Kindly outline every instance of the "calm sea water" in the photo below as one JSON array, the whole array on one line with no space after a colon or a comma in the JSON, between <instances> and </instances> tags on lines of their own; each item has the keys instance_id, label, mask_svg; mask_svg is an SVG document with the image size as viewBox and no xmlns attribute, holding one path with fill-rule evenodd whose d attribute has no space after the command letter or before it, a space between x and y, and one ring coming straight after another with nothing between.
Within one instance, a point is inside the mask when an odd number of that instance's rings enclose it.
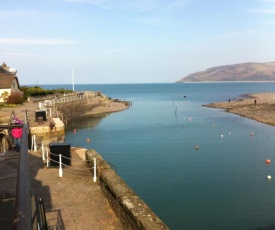
<instances>
[{"instance_id":1,"label":"calm sea water","mask_svg":"<svg viewBox=\"0 0 275 230\"><path fill-rule=\"evenodd\" d=\"M235 115L227 113L222 110L203 107L202 104L243 97L246 93L269 92L275 91L275 83L193 83L188 84L137 84L91 85L76 85L74 90L81 91L90 90L99 91L113 98L133 101L132 107L127 110L100 117L83 120L72 126L66 131L66 141L70 142L72 146L79 146L90 149L95 149L108 161L115 165L117 172L124 180L171 229L224 229L237 230L256 229L260 227L267 227L275 224L275 181L266 179L267 175L275 176L275 140L274 136L275 127L267 125ZM72 88L68 85L61 85L47 86L43 88ZM265 159L271 159L271 165L265 165ZM86 138L90 138L91 142L86 142ZM72 129L78 129L75 134ZM197 151L194 146L200 146Z\"/></svg>"}]
</instances>

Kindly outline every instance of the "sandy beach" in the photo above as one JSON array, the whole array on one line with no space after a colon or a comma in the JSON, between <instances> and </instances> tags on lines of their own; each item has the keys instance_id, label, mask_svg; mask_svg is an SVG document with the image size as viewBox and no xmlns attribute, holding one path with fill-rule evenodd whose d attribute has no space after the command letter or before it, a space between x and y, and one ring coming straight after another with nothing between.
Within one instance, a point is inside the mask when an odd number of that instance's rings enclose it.
<instances>
[{"instance_id":1,"label":"sandy beach","mask_svg":"<svg viewBox=\"0 0 275 230\"><path fill-rule=\"evenodd\" d=\"M224 109L228 112L232 113L255 120L261 122L271 125L275 126L275 92L268 92L270 93L250 94L249 93L248 98L235 100L233 101L231 100L226 102L212 103L203 106L214 108Z\"/></svg>"}]
</instances>

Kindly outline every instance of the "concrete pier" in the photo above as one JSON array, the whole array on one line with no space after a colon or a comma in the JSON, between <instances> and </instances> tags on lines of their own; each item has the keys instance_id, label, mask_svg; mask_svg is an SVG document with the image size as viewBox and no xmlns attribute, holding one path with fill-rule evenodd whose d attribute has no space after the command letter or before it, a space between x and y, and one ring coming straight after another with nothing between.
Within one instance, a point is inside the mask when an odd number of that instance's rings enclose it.
<instances>
[{"instance_id":1,"label":"concrete pier","mask_svg":"<svg viewBox=\"0 0 275 230\"><path fill-rule=\"evenodd\" d=\"M103 230L140 229L148 230L155 229L169 229L150 209L122 180L118 175L107 167L103 172L102 166L105 162L98 153L93 156L94 151L88 151L90 154L87 155L87 149L71 147L71 166L63 167L62 177L60 177L58 167L47 167L46 161L42 161L41 142L47 146L52 142L63 142L65 134L65 128L63 122L57 118L50 118L42 124L38 124L33 117L30 117L30 133L36 136L37 145L37 151L33 150L29 151L29 159L31 183L31 195L37 194L43 199L45 207L47 222L50 229L82 230L87 229ZM12 229L14 215L16 191L16 183L18 171L18 153L14 151L8 151L6 155L0 155L0 223L1 229ZM99 174L96 182L93 181L92 165L87 163L90 157L95 157L99 160L97 170ZM28 104L24 108L31 112L37 108L35 104ZM23 114L19 108L14 112L19 118L23 120ZM11 111L6 109L0 112L8 117ZM55 128L51 129L49 125L51 121L55 123ZM115 194L115 190L126 191L125 193ZM112 193L112 199L109 198ZM121 219L127 219L126 222ZM114 207L113 203L117 203ZM114 180L116 183L112 184Z\"/></svg>"}]
</instances>

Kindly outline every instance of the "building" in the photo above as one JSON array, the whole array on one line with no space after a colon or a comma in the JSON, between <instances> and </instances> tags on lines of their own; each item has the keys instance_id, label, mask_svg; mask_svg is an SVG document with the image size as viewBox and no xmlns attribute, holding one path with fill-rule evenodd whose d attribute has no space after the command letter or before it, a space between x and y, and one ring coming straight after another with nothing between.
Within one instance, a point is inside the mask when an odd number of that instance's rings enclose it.
<instances>
[{"instance_id":1,"label":"building","mask_svg":"<svg viewBox=\"0 0 275 230\"><path fill-rule=\"evenodd\" d=\"M4 63L0 66L0 103L5 101L11 93L19 92L17 93L23 94L22 91L19 90L19 82L17 76L16 77L17 70L13 69L12 69Z\"/></svg>"}]
</instances>

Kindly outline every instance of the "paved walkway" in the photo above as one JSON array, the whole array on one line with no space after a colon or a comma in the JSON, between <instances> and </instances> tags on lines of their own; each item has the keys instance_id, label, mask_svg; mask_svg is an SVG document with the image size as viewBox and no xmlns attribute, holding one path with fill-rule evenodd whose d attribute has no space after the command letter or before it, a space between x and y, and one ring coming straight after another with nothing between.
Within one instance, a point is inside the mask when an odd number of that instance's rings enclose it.
<instances>
[{"instance_id":1,"label":"paved walkway","mask_svg":"<svg viewBox=\"0 0 275 230\"><path fill-rule=\"evenodd\" d=\"M40 152L31 152L29 160L30 167L31 185L32 194L37 194L41 196L44 201L47 219L50 229L83 230L87 229L102 230L119 230L123 228L103 194L98 183L94 183L92 175L84 162L85 149L77 148L72 148L71 152L72 156L72 164L73 168L67 167L63 168L63 177L59 177L59 169L53 167L47 168L45 162L44 163ZM16 192L16 186L18 166L18 157L15 152L8 152L15 155L8 157L0 156L0 230L7 230L12 229L12 225L14 210L14 203ZM33 113L39 107L34 103L28 103L16 108L7 108L0 111L0 117L6 116L9 117L13 109L16 115L23 120L24 116L23 111L27 109ZM37 125L32 114L30 125Z\"/></svg>"},{"instance_id":2,"label":"paved walkway","mask_svg":"<svg viewBox=\"0 0 275 230\"><path fill-rule=\"evenodd\" d=\"M51 167L47 168L45 162L43 162L40 152L31 152L29 160L30 167L31 185L32 195L37 194L41 196L44 201L47 219L50 229L83 230L87 229L102 230L115 230L124 229L116 217L107 200L104 196L97 182L93 182L93 178L91 172L87 167L84 160L85 149L72 148L72 154L71 167L67 167L63 168L63 177L59 177L59 169L55 167ZM2 230L7 230L12 229L12 225L14 208L14 203L16 192L16 182L18 166L18 157L13 155L6 159L2 156L0 160L0 193L1 197L0 202L0 225Z\"/></svg>"},{"instance_id":3,"label":"paved walkway","mask_svg":"<svg viewBox=\"0 0 275 230\"><path fill-rule=\"evenodd\" d=\"M89 229L97 229L108 230L123 229L121 224L117 219L107 200L102 193L99 184L93 181L92 173L87 168L85 161L80 158L84 159L85 149L72 148L72 154L71 167L67 167L63 168L63 177L59 177L59 169L55 167L47 168L45 164L42 161L40 152L32 152L30 156L31 177L32 179L31 183L33 193L38 194L44 199L47 219L49 221L49 225L53 226L57 225L57 221L63 219L64 229L80 230Z\"/></svg>"}]
</instances>

